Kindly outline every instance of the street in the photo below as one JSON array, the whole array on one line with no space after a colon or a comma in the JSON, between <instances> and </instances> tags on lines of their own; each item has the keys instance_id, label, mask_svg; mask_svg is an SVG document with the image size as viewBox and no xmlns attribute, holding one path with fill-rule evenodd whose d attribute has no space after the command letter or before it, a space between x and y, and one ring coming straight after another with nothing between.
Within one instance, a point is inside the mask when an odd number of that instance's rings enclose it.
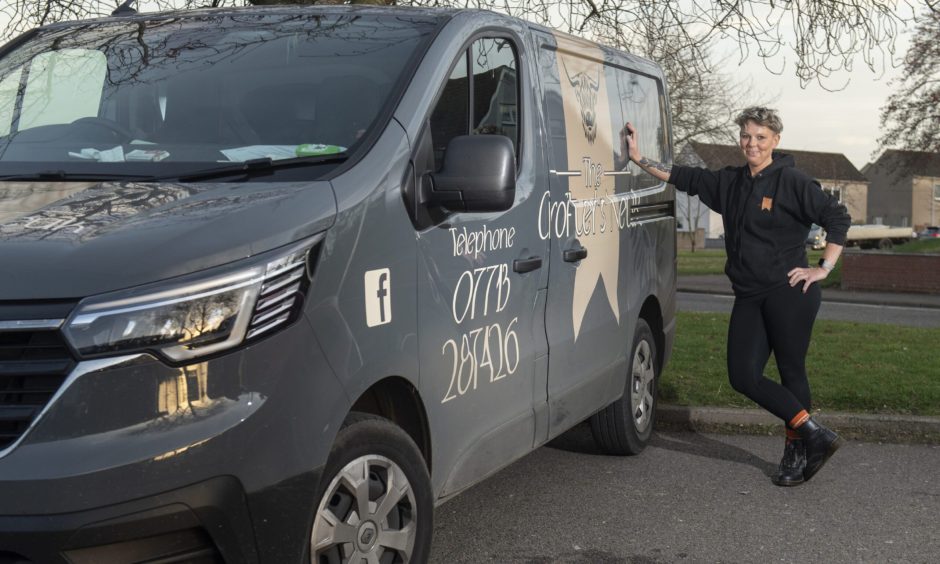
<instances>
[{"instance_id":1,"label":"street","mask_svg":"<svg viewBox=\"0 0 940 564\"><path fill-rule=\"evenodd\" d=\"M940 327L940 309L897 306L875 305L825 301L825 292L818 319L872 323L880 323L916 327ZM679 311L706 312L721 312L730 313L734 300L733 296L725 295L684 292L678 292Z\"/></svg>"},{"instance_id":2,"label":"street","mask_svg":"<svg viewBox=\"0 0 940 564\"><path fill-rule=\"evenodd\" d=\"M795 488L775 488L769 480L782 451L782 437L700 435L693 433L656 433L650 446L640 456L621 458L596 454L589 428L583 424L437 509L432 563L484 562L532 564L569 563L753 562L936 562L940 547L940 447L848 442L811 482Z\"/></svg>"}]
</instances>

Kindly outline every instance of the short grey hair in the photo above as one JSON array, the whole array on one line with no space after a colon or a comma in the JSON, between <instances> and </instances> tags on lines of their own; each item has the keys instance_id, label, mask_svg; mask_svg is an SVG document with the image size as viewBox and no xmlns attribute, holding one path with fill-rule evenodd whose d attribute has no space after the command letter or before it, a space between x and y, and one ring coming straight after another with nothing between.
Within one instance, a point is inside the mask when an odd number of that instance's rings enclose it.
<instances>
[{"instance_id":1,"label":"short grey hair","mask_svg":"<svg viewBox=\"0 0 940 564\"><path fill-rule=\"evenodd\" d=\"M735 122L739 127L743 128L747 122L751 121L758 125L766 127L778 134L782 132L783 128L782 121L775 109L758 106L753 106L745 109L736 117Z\"/></svg>"}]
</instances>

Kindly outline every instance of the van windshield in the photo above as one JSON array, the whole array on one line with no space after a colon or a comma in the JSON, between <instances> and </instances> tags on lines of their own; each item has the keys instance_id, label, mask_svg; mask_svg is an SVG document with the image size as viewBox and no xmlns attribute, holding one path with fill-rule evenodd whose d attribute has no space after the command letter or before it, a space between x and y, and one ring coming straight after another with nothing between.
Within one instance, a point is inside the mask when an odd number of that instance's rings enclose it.
<instances>
[{"instance_id":1,"label":"van windshield","mask_svg":"<svg viewBox=\"0 0 940 564\"><path fill-rule=\"evenodd\" d=\"M436 19L419 15L391 16L253 11L141 20L100 22L45 29L0 59L0 176L54 171L61 176L76 173L163 175L172 172L267 158L274 159L353 153L377 123L382 109L402 86L402 74L438 25Z\"/></svg>"}]
</instances>

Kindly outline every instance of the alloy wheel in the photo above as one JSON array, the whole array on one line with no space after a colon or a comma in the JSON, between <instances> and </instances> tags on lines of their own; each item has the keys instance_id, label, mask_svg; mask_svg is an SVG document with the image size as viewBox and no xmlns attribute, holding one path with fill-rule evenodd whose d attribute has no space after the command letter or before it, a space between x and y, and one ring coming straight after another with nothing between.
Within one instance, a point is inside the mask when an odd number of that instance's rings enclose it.
<instances>
[{"instance_id":1,"label":"alloy wheel","mask_svg":"<svg viewBox=\"0 0 940 564\"><path fill-rule=\"evenodd\" d=\"M654 400L654 380L655 376L654 361L649 343L645 340L641 340L635 350L632 364L631 387L630 385L632 414L636 431L641 434L645 432L651 423L652 419L652 411Z\"/></svg>"},{"instance_id":2,"label":"alloy wheel","mask_svg":"<svg viewBox=\"0 0 940 564\"><path fill-rule=\"evenodd\" d=\"M312 531L311 546L311 562L317 564L406 564L410 561L415 542L417 522L415 495L406 475L396 463L384 456L368 455L357 458L349 463L335 476L321 499Z\"/></svg>"}]
</instances>

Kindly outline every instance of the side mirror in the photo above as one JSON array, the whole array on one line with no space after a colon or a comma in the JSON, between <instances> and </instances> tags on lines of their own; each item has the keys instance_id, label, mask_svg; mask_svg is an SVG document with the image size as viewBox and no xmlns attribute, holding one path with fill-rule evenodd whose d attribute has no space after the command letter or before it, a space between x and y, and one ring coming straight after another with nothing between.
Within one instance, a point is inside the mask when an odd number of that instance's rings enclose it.
<instances>
[{"instance_id":1,"label":"side mirror","mask_svg":"<svg viewBox=\"0 0 940 564\"><path fill-rule=\"evenodd\" d=\"M447 145L442 170L431 175L432 183L426 200L429 204L439 206L450 211L482 212L503 211L511 208L514 201L516 172L514 148L511 139L500 135L465 135L453 138Z\"/></svg>"}]
</instances>

